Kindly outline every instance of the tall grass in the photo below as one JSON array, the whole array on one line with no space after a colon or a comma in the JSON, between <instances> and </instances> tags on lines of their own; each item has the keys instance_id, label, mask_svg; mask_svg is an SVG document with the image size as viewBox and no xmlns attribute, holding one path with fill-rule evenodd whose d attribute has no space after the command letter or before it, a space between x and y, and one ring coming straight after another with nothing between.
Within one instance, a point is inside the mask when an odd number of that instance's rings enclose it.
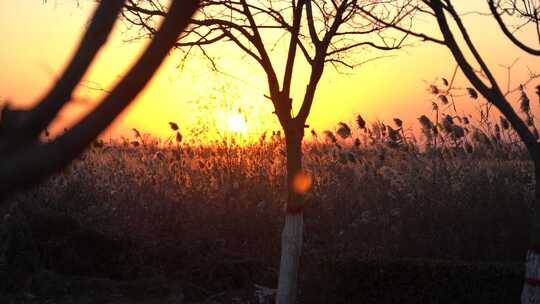
<instances>
[{"instance_id":1,"label":"tall grass","mask_svg":"<svg viewBox=\"0 0 540 304\"><path fill-rule=\"evenodd\" d=\"M396 119L390 124L380 122L368 123L359 115L356 127L339 122L335 132L328 130L320 134L314 130L304 144L304 168L312 176L313 184L307 198L305 263L325 257L339 259L354 256L420 257L492 261L520 261L526 248L529 209L532 197L532 167L523 148L513 142L511 131L503 124L495 134L489 134L465 122L463 117L434 124L424 115L420 119L424 134L417 139L412 133L404 131L403 121ZM275 275L278 256L279 240L285 189L285 157L284 140L279 133L261 137L257 142L240 145L228 140L210 145L184 144L178 133L165 143L135 131L134 137L121 143L97 143L67 170L33 191L22 195L18 199L68 214L83 224L115 237L130 240L137 245L131 255L134 272L195 273L219 260L231 262L256 261L267 267L268 277ZM171 124L172 131L179 132L177 126Z\"/></svg>"},{"instance_id":2,"label":"tall grass","mask_svg":"<svg viewBox=\"0 0 540 304\"><path fill-rule=\"evenodd\" d=\"M67 169L31 191L17 195L13 200L24 211L39 208L72 218L79 225L109 238L124 240L117 248L103 254L122 256L103 266L100 261L81 261L78 254L69 254L69 239L63 244L53 237L38 236L25 218L12 209L4 216L0 231L0 252L0 278L6 252L13 252L11 260L62 269L69 263L82 264L71 269L88 269L97 264L105 276L113 276L108 266L114 265L114 275L129 279L162 276L180 281L208 297L215 290L228 290L254 283L273 287L276 281L286 188L284 139L281 132L263 133L255 140L240 141L227 132L209 144L197 144L200 127L186 132L175 122L168 122L171 133L167 139L158 139L134 129L131 137L109 142L98 141ZM533 166L525 149L504 118L494 118L489 105L479 103L479 119L457 113L451 94L432 85L429 91L436 97L431 114L421 115L413 127L397 117L389 122L367 120L359 114L354 119L354 125L339 121L333 129L308 131L303 144L303 167L312 180L306 199L305 233L302 265L309 270L300 272L304 283L308 272L313 296L319 296L319 289L327 279L323 273L341 273L323 267L358 257L417 258L493 262L521 262L527 246L534 183ZM522 89L519 107L532 128L536 128L528 99ZM78 226L67 220L68 226L41 225L37 230L76 230ZM478 100L475 90L466 88L465 92L471 99ZM30 251L30 259L17 257L24 250ZM103 245L90 252L100 252Z\"/></svg>"}]
</instances>

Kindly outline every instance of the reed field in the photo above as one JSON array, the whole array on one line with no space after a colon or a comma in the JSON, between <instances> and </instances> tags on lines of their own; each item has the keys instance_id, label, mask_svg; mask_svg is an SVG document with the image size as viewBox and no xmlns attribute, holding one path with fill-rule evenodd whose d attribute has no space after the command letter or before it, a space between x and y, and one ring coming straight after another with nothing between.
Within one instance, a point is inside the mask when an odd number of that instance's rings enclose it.
<instances>
[{"instance_id":1,"label":"reed field","mask_svg":"<svg viewBox=\"0 0 540 304\"><path fill-rule=\"evenodd\" d=\"M15 298L24 302L49 296L72 301L69 296L94 290L92 297L114 293L144 299L144 295L163 296L173 304L180 298L199 303L265 303L264 290L271 297L278 271L280 240L286 189L284 140L280 132L270 132L249 143L237 144L233 137L203 145L194 144L181 134L176 123L171 122L171 139L158 140L134 130L133 137L114 142L98 141L66 170L33 190L13 197L2 224L4 291L26 290L30 298ZM532 163L504 120L475 126L465 117L443 117L439 124L422 115L418 122L421 132L417 136L400 121L368 123L359 115L354 124L338 123L335 130L307 131L303 146L303 165L310 179L306 199L305 226L300 295L305 303L352 303L359 301L374 303L452 303L454 293L465 301L490 298L501 303L518 298L522 282L522 264L527 245L534 180ZM446 276L443 286L432 286L438 276ZM80 277L92 277L100 283L89 283ZM383 284L395 292L386 292L377 284Z\"/></svg>"}]
</instances>

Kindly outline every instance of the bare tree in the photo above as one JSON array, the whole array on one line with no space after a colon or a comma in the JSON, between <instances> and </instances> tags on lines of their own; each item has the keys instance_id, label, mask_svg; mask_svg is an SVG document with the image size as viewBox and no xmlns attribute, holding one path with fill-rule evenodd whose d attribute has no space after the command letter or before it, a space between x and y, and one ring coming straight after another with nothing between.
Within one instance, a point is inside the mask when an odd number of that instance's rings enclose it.
<instances>
[{"instance_id":1,"label":"bare tree","mask_svg":"<svg viewBox=\"0 0 540 304\"><path fill-rule=\"evenodd\" d=\"M488 0L488 4L491 12L498 24L500 28L509 40L524 51L532 55L540 56L540 2L536 0ZM532 27L535 34L538 46L534 47L528 45L528 44L518 37L517 33L524 30L527 27ZM528 33L531 31L524 31Z\"/></svg>"},{"instance_id":2,"label":"bare tree","mask_svg":"<svg viewBox=\"0 0 540 304\"><path fill-rule=\"evenodd\" d=\"M174 0L167 13L163 14L165 18L147 48L125 76L97 107L83 118L66 133L49 142L40 142L40 136L65 105L69 102L74 91L108 37L125 4L125 0L109 0L101 2L97 8L77 50L61 76L49 92L31 109L13 109L8 105L4 106L1 113L0 128L0 200L13 191L31 187L50 175L62 169L78 155L118 116L146 85L176 42L179 36L187 26L198 5L198 0Z\"/></svg>"},{"instance_id":3,"label":"bare tree","mask_svg":"<svg viewBox=\"0 0 540 304\"><path fill-rule=\"evenodd\" d=\"M491 67L487 64L470 34L468 29L462 19L463 14L457 10L452 0L419 0L409 5L408 9L394 13L403 21L403 15L409 15L414 11L422 15L422 18L431 18L440 31L440 36L418 31L411 23L390 25L396 29L424 40L433 42L447 47L453 56L460 68L474 88L468 90L475 95L477 91L489 102L496 107L509 122L526 148L534 164L535 186L535 198L531 220L531 233L530 246L526 256L526 267L524 287L521 297L522 303L540 303L540 147L533 117L530 113L529 99L524 88L524 84L530 82L531 78L516 89L503 89L494 75ZM531 54L535 55L539 52L527 46L517 38L506 26L501 17L502 12L508 13L515 12L527 22L537 23L538 12L538 2L526 0L504 2L511 5L511 12L507 9L501 11L502 1L486 0L489 7L508 38L520 48ZM522 118L513 107L509 98L510 94L516 91L520 91L520 111L524 114ZM389 25L383 20L372 14L373 20ZM538 77L532 74L532 78Z\"/></svg>"},{"instance_id":4,"label":"bare tree","mask_svg":"<svg viewBox=\"0 0 540 304\"><path fill-rule=\"evenodd\" d=\"M219 42L231 44L261 67L266 75L268 87L268 98L273 103L277 117L284 131L287 156L287 178L288 192L285 224L282 235L282 250L277 299L280 304L295 303L298 271L303 235L304 193L295 188L296 183L307 176L302 172L302 142L307 119L313 103L317 86L327 63L337 66L352 68L360 64L351 53L357 50L373 49L381 51L395 50L402 47L405 36L401 33L397 36L387 35L385 31L388 27L367 19L362 11L384 14L384 11L375 12L375 5L390 1L340 0L325 1L321 0L203 0L198 18L192 21L194 25L176 45L186 56L197 50L215 65L211 52L211 46ZM127 21L146 30L148 34L153 35L155 31L151 17L163 15L163 4L158 0L129 0L124 15ZM310 73L298 112L293 115L293 101L291 97L291 90L294 66L300 57L310 68ZM282 62L283 55L272 52L273 46L284 37L288 37L287 52ZM391 24L396 20L385 20ZM283 71L282 75L278 75L278 70ZM275 69L281 64L282 69Z\"/></svg>"}]
</instances>

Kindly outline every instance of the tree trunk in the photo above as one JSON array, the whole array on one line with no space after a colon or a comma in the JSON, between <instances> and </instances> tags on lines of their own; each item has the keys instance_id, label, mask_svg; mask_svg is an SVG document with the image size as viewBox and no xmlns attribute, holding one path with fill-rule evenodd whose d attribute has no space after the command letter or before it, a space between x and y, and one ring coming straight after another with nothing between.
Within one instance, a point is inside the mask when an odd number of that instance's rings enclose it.
<instances>
[{"instance_id":1,"label":"tree trunk","mask_svg":"<svg viewBox=\"0 0 540 304\"><path fill-rule=\"evenodd\" d=\"M530 244L526 256L524 285L521 296L521 300L522 304L540 304L540 155L534 159L533 158L535 169L535 199L532 212L531 223L531 229Z\"/></svg>"},{"instance_id":2,"label":"tree trunk","mask_svg":"<svg viewBox=\"0 0 540 304\"><path fill-rule=\"evenodd\" d=\"M302 171L302 157L301 144L303 136L303 126L285 128L286 145L287 155L287 175L288 193L285 223L282 234L282 244L278 288L276 299L276 304L292 304L296 302L298 273L301 252L303 239L303 199L302 194L295 191L294 182L295 177Z\"/></svg>"}]
</instances>

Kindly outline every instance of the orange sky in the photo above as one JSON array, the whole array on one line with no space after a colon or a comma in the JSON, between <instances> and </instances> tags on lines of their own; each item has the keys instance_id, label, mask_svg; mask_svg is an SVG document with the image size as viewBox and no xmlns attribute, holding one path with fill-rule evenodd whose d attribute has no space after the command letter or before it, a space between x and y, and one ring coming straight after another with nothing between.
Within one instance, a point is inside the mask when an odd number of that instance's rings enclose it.
<instances>
[{"instance_id":1,"label":"orange sky","mask_svg":"<svg viewBox=\"0 0 540 304\"><path fill-rule=\"evenodd\" d=\"M175 121L185 128L195 123L203 108L210 108L210 119L219 120L226 107L233 108L241 107L245 109L248 128L260 130L276 127L275 117L266 114L273 112L270 102L263 97L267 88L264 75L254 62L224 48L219 62L225 75L213 73L205 60L192 59L182 71L178 69L180 54L173 53L148 87L107 132L106 136L131 135L130 131L133 126L142 131L164 136L169 134L167 121ZM350 121L357 112L371 120L378 118L387 121L396 116L413 123L419 115L430 111L430 97L426 90L427 84L439 76L450 76L455 65L445 47L418 42L415 46L395 53L393 57L369 63L346 74L338 74L329 66L319 86L313 108L308 123L317 129L333 128L338 121ZM0 36L3 40L0 46L0 97L21 105L29 105L41 96L60 73L75 47L93 8L93 4L78 4L73 0L49 0L47 4L33 0L0 1ZM465 19L480 50L505 85L505 70L498 64L509 64L517 58L521 58L514 72L515 85L526 76L526 67L540 71L537 59L525 56L502 37L491 18L471 15ZM109 89L122 74L144 46L144 42L125 42L124 26L120 25L115 28L114 36L99 56L90 73L85 76L87 85ZM80 113L92 108L102 92L81 87L77 92L76 99L60 119L61 124L66 124ZM298 80L294 84L293 95L299 97L306 86L301 81L306 74L300 65L295 71ZM485 10L482 1L459 0L458 4L464 10ZM459 107L464 110L470 109L470 100L464 100Z\"/></svg>"}]
</instances>

